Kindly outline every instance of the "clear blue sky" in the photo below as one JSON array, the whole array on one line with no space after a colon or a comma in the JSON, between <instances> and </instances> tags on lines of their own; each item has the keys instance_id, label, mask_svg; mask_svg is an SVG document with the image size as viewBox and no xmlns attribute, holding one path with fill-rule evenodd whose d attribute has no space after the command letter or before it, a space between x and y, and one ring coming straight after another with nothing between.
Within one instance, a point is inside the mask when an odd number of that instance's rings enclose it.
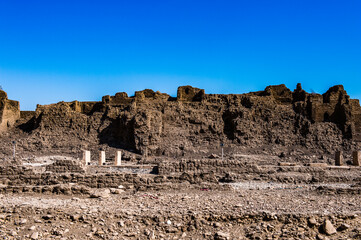
<instances>
[{"instance_id":1,"label":"clear blue sky","mask_svg":"<svg viewBox=\"0 0 361 240\"><path fill-rule=\"evenodd\" d=\"M124 91L131 95L137 90L148 88L175 95L177 86L187 84L206 89L206 93L241 93L265 89L267 85L284 83L293 91L297 82L301 82L305 90L323 93L332 85L343 84L352 98L361 98L361 0L266 0L210 1L183 0L151 1L64 0L58 1L18 0L0 0L0 83L11 99L20 100L21 110L34 110L37 103L46 104L61 101L84 100L100 100L103 95L113 95L117 92Z\"/></svg>"}]
</instances>

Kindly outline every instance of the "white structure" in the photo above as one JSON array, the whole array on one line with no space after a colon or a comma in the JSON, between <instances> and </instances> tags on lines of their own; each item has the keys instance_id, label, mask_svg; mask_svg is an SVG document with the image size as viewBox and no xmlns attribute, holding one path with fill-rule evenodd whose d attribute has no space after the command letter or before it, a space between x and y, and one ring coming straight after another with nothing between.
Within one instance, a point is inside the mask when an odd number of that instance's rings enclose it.
<instances>
[{"instance_id":1,"label":"white structure","mask_svg":"<svg viewBox=\"0 0 361 240\"><path fill-rule=\"evenodd\" d=\"M90 165L91 158L91 154L90 151L84 150L83 153L83 162L85 166L88 165Z\"/></svg>"},{"instance_id":2,"label":"white structure","mask_svg":"<svg viewBox=\"0 0 361 240\"><path fill-rule=\"evenodd\" d=\"M114 165L116 166L120 166L121 164L121 151L116 151Z\"/></svg>"},{"instance_id":3,"label":"white structure","mask_svg":"<svg viewBox=\"0 0 361 240\"><path fill-rule=\"evenodd\" d=\"M105 151L100 151L99 158L99 164L100 166L105 165L106 160Z\"/></svg>"}]
</instances>

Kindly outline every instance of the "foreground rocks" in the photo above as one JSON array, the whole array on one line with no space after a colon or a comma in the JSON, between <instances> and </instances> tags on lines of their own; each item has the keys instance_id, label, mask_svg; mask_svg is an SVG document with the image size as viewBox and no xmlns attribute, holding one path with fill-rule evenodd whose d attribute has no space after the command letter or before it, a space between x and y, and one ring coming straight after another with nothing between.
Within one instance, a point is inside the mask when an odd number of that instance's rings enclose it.
<instances>
[{"instance_id":1,"label":"foreground rocks","mask_svg":"<svg viewBox=\"0 0 361 240\"><path fill-rule=\"evenodd\" d=\"M295 188L290 187L282 189L254 189L247 187L237 188L232 191L216 191L199 189L189 190L185 188L179 191L166 191L134 192L127 190L120 194L111 194L105 198L92 198L88 195L72 195L10 194L0 195L0 236L6 239L47 239L51 238L72 239L230 239L355 239L361 238L361 218L359 206L359 197L354 195L333 196L325 195L320 195L307 189ZM101 192L108 192L107 190L97 189Z\"/></svg>"},{"instance_id":2,"label":"foreground rocks","mask_svg":"<svg viewBox=\"0 0 361 240\"><path fill-rule=\"evenodd\" d=\"M323 227L323 231L328 235L332 235L337 233L336 228L332 225L331 221L327 220L326 219L322 226Z\"/></svg>"}]
</instances>

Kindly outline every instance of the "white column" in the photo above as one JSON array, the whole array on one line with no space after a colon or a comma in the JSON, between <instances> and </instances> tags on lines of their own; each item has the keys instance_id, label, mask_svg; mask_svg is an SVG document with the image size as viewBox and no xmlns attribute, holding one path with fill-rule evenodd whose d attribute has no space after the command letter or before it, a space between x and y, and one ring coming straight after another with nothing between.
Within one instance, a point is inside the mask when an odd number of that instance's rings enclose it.
<instances>
[{"instance_id":1,"label":"white column","mask_svg":"<svg viewBox=\"0 0 361 240\"><path fill-rule=\"evenodd\" d=\"M105 164L106 160L105 151L100 151L99 160L99 165L101 166Z\"/></svg>"},{"instance_id":2,"label":"white column","mask_svg":"<svg viewBox=\"0 0 361 240\"><path fill-rule=\"evenodd\" d=\"M116 166L120 166L121 164L121 151L116 151L114 165Z\"/></svg>"},{"instance_id":3,"label":"white column","mask_svg":"<svg viewBox=\"0 0 361 240\"><path fill-rule=\"evenodd\" d=\"M84 150L83 153L83 164L86 165L90 165L91 155L90 151Z\"/></svg>"}]
</instances>

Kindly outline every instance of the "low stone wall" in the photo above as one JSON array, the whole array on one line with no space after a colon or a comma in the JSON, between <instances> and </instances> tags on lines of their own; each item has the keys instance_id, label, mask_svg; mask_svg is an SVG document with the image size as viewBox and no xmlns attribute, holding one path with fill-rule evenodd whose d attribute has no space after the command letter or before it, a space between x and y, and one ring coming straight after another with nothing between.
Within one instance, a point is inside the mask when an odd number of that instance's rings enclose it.
<instances>
[{"instance_id":1,"label":"low stone wall","mask_svg":"<svg viewBox=\"0 0 361 240\"><path fill-rule=\"evenodd\" d=\"M80 165L77 161L73 160L58 160L52 164L46 166L46 171L49 171L55 173L75 173L73 172L81 173L85 173L84 169Z\"/></svg>"},{"instance_id":2,"label":"low stone wall","mask_svg":"<svg viewBox=\"0 0 361 240\"><path fill-rule=\"evenodd\" d=\"M160 175L181 175L182 173L186 173L190 176L199 175L213 174L216 179L221 182L230 182L254 180L271 181L290 183L306 183L329 182L340 182L351 183L360 181L361 179L359 174L361 169L358 167L347 167L323 166L303 166L299 165L289 166L261 166L238 160L226 160L222 161L217 159L204 159L200 160L168 161L160 162L158 169Z\"/></svg>"},{"instance_id":3,"label":"low stone wall","mask_svg":"<svg viewBox=\"0 0 361 240\"><path fill-rule=\"evenodd\" d=\"M109 173L81 173L77 172L69 173L63 173L63 167L68 168L72 165L63 166L55 163L48 168L54 168L59 172L44 172L36 173L33 169L22 166L4 166L0 167L0 184L8 186L41 186L73 183L93 188L116 188L120 185L127 186L131 186L136 189L166 189L172 184L181 184L185 183L199 185L206 183L213 184L217 184L221 182L264 181L268 181L286 183L341 183L356 183L361 182L360 172L360 168L328 168L296 166L291 166L287 167L281 166L269 167L252 165L238 166L236 161L221 162L217 160L212 160L208 166L206 162L201 161L175 162L163 162L159 167L160 175L113 172ZM65 161L61 163L65 165ZM75 168L80 166L72 166Z\"/></svg>"},{"instance_id":4,"label":"low stone wall","mask_svg":"<svg viewBox=\"0 0 361 240\"><path fill-rule=\"evenodd\" d=\"M18 175L31 175L35 174L33 170L24 166L0 166L0 179L4 177L8 177Z\"/></svg>"},{"instance_id":5,"label":"low stone wall","mask_svg":"<svg viewBox=\"0 0 361 240\"><path fill-rule=\"evenodd\" d=\"M204 173L204 172L227 173L231 172L239 174L244 173L262 173L262 170L257 165L253 164L248 164L243 161L235 160L224 160L224 161L216 159L204 159L200 160L193 160L171 161L164 161L159 164L159 174L164 174L184 172Z\"/></svg>"}]
</instances>

